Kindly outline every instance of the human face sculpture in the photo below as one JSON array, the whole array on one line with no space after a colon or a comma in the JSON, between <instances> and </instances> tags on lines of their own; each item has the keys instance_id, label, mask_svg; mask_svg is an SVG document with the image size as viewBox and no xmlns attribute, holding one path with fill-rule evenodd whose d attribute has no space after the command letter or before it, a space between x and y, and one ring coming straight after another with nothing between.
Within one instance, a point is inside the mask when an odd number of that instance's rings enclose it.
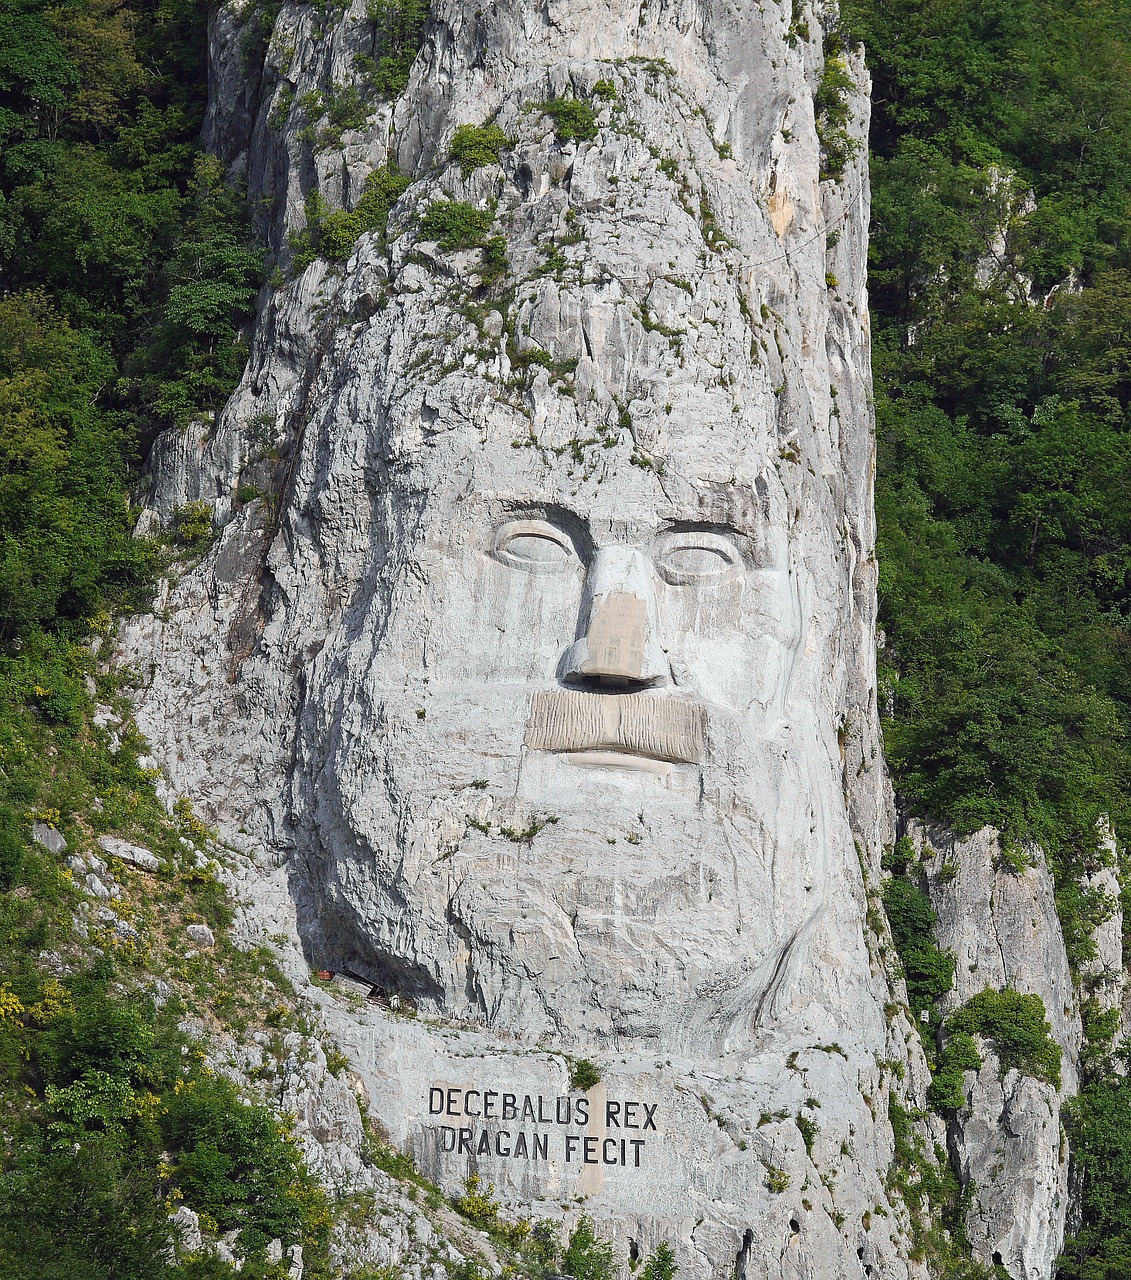
<instances>
[{"instance_id":1,"label":"human face sculpture","mask_svg":"<svg viewBox=\"0 0 1131 1280\"><path fill-rule=\"evenodd\" d=\"M383 499L389 554L343 658L330 759L333 775L320 816L326 907L339 925L339 943L376 981L437 1011L511 1031L674 1048L730 1044L748 1034L803 961L806 930L819 913L828 845L825 815L810 803L815 774L832 768L814 708L821 607L789 541L785 492L773 469L744 458L750 482L711 480L709 468L632 466L618 447L587 467L529 449L468 450L458 459L425 456L394 477Z\"/></svg>"}]
</instances>

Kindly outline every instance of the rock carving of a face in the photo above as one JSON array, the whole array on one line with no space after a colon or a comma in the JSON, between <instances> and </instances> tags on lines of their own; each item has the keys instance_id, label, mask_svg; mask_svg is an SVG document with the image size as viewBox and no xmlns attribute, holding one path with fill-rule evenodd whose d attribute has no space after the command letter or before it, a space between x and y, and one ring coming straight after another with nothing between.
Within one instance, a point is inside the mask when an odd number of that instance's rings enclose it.
<instances>
[{"instance_id":1,"label":"rock carving of a face","mask_svg":"<svg viewBox=\"0 0 1131 1280\"><path fill-rule=\"evenodd\" d=\"M809 808L817 727L803 713L812 604L792 562L780 491L752 470L750 484L691 481L675 471L628 466L618 448L589 473L531 450L468 451L459 459L426 455L395 479L388 509L416 510L415 524L395 529L399 554L387 561L348 659L332 763L339 807L323 812L323 845L333 852L326 888L355 955L376 980L437 1010L512 1031L673 1045L724 1044L751 1027L789 969L789 960L821 902L824 815Z\"/></svg>"}]
</instances>

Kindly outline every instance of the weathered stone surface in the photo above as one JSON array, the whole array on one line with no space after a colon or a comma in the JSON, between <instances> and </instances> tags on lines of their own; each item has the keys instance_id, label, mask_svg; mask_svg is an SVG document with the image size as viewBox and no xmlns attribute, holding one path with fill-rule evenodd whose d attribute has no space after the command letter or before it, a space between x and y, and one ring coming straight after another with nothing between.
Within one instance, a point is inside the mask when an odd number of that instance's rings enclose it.
<instances>
[{"instance_id":1,"label":"weathered stone surface","mask_svg":"<svg viewBox=\"0 0 1131 1280\"><path fill-rule=\"evenodd\" d=\"M940 1007L948 1014L984 988L1040 995L1061 1054L1061 1089L1011 1070L1001 1080L998 1059L985 1045L982 1071L966 1073L968 1104L948 1126L948 1141L963 1182L976 1185L966 1225L975 1253L988 1265L998 1260L1014 1280L1049 1280L1063 1237L1068 1201L1068 1153L1061 1126L1061 1104L1078 1090L1077 1068L1082 1034L1075 992L1055 903L1053 882L1041 851L1033 845L1006 859L1000 834L988 827L961 841L946 829L911 823L908 830L923 856L930 897L938 915L938 945L956 957L955 987Z\"/></svg>"},{"instance_id":2,"label":"weathered stone surface","mask_svg":"<svg viewBox=\"0 0 1131 1280\"><path fill-rule=\"evenodd\" d=\"M908 1258L907 1213L888 1194L890 1058L908 1061L907 1089L920 1100L926 1075L865 932L865 882L892 830L876 718L868 341L864 283L868 195L859 153L840 181L822 180L812 98L823 67L818 15L802 34L783 6L648 7L630 24L578 0L557 0L545 14L512 0L484 9L438 0L406 94L337 146L312 151L296 102L317 87L350 84L370 33L360 1L343 12L284 4L272 42L265 95L246 82L235 6L215 17L208 140L247 184L280 253L313 181L333 204L354 202L371 168L392 159L413 181L391 215L387 245L363 235L344 267L319 261L264 298L246 374L218 421L160 437L151 459L158 516L191 499L212 503L221 534L205 562L162 591L158 613L124 627L123 657L153 675L136 712L175 793L188 793L250 858L235 874L248 906L238 930L289 937L288 970L349 969L400 1001L401 1013L310 987L376 1118L450 1192L481 1171L508 1205L574 1219L580 1201L626 1257L670 1239L685 1275L824 1278L923 1275ZM379 1185L356 1151L356 1092L296 1043L283 1087L328 1181ZM481 254L425 242L419 220L444 198L489 212L510 264L505 281L485 284ZM513 139L500 162L466 174L445 158L455 126L491 118ZM540 104L567 93L591 100L599 125L594 138L561 144ZM359 1258L421 1271L412 1247L362 1231ZM278 522L233 501L237 484L249 477L277 492ZM585 1094L570 1087L566 1055L596 1060L603 1078ZM866 76L856 61L850 126L858 142L866 130Z\"/></svg>"},{"instance_id":3,"label":"weathered stone surface","mask_svg":"<svg viewBox=\"0 0 1131 1280\"><path fill-rule=\"evenodd\" d=\"M37 821L32 824L31 834L34 841L54 854L60 854L66 851L67 843L61 832L52 826Z\"/></svg>"},{"instance_id":4,"label":"weathered stone surface","mask_svg":"<svg viewBox=\"0 0 1131 1280\"><path fill-rule=\"evenodd\" d=\"M168 1218L176 1231L179 1245L184 1252L191 1253L200 1251L203 1245L203 1234L200 1227L199 1216L186 1205L182 1205Z\"/></svg>"},{"instance_id":5,"label":"weathered stone surface","mask_svg":"<svg viewBox=\"0 0 1131 1280\"><path fill-rule=\"evenodd\" d=\"M211 948L215 946L215 937L210 927L205 924L189 924L186 928L186 934L193 943L204 948Z\"/></svg>"},{"instance_id":6,"label":"weathered stone surface","mask_svg":"<svg viewBox=\"0 0 1131 1280\"><path fill-rule=\"evenodd\" d=\"M160 870L163 862L148 849L120 838L106 835L99 837L99 846L109 857L115 857L128 864L142 870L153 872Z\"/></svg>"}]
</instances>

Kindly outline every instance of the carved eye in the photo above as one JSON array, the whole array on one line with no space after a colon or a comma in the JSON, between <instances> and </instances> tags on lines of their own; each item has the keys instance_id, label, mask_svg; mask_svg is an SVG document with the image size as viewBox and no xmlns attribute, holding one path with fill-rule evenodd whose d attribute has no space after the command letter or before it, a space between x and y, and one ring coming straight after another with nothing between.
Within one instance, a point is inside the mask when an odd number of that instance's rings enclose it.
<instances>
[{"instance_id":1,"label":"carved eye","mask_svg":"<svg viewBox=\"0 0 1131 1280\"><path fill-rule=\"evenodd\" d=\"M511 522L501 528L496 536L494 555L503 564L532 573L550 573L566 568L577 556L571 541L566 534L549 523L541 520L520 520Z\"/></svg>"},{"instance_id":2,"label":"carved eye","mask_svg":"<svg viewBox=\"0 0 1131 1280\"><path fill-rule=\"evenodd\" d=\"M722 536L704 531L667 534L662 540L656 553L655 560L660 575L672 585L688 585L708 582L733 574L741 565L741 559L736 548L730 540Z\"/></svg>"}]
</instances>

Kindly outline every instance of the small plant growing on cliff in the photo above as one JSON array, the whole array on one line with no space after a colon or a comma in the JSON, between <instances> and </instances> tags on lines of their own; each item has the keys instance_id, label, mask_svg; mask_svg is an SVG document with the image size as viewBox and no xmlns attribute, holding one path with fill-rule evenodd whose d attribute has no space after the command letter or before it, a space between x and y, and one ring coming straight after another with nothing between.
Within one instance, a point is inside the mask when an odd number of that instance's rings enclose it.
<instances>
[{"instance_id":1,"label":"small plant growing on cliff","mask_svg":"<svg viewBox=\"0 0 1131 1280\"><path fill-rule=\"evenodd\" d=\"M306 201L307 226L300 231L291 233L289 240L293 256L292 265L293 271L300 272L319 256L335 262L346 262L361 235L371 232L384 234L389 212L409 185L409 178L386 164L367 175L361 196L353 210L331 209L319 192L311 192Z\"/></svg>"},{"instance_id":2,"label":"small plant growing on cliff","mask_svg":"<svg viewBox=\"0 0 1131 1280\"><path fill-rule=\"evenodd\" d=\"M451 158L459 163L461 172L466 175L481 167L499 162L501 152L509 146L509 139L499 126L493 124L484 126L462 125L456 129L450 148Z\"/></svg>"},{"instance_id":3,"label":"small plant growing on cliff","mask_svg":"<svg viewBox=\"0 0 1131 1280\"><path fill-rule=\"evenodd\" d=\"M840 179L848 162L859 148L859 142L848 134L849 106L849 94L856 89L855 82L843 57L838 54L827 56L821 78L813 102L817 133L822 149L821 178Z\"/></svg>"},{"instance_id":4,"label":"small plant growing on cliff","mask_svg":"<svg viewBox=\"0 0 1131 1280\"><path fill-rule=\"evenodd\" d=\"M493 236L486 241L481 253L480 279L484 285L494 284L510 270L505 238L501 236Z\"/></svg>"},{"instance_id":5,"label":"small plant growing on cliff","mask_svg":"<svg viewBox=\"0 0 1131 1280\"><path fill-rule=\"evenodd\" d=\"M412 64L422 43L429 12L428 0L367 0L366 15L373 24L377 38L378 54L373 71L374 86L378 94L385 98L396 98L407 85Z\"/></svg>"},{"instance_id":6,"label":"small plant growing on cliff","mask_svg":"<svg viewBox=\"0 0 1131 1280\"><path fill-rule=\"evenodd\" d=\"M490 212L478 210L465 202L441 201L431 207L422 220L420 230L423 239L435 241L442 250L449 251L477 248L483 244L492 221Z\"/></svg>"},{"instance_id":7,"label":"small plant growing on cliff","mask_svg":"<svg viewBox=\"0 0 1131 1280\"><path fill-rule=\"evenodd\" d=\"M796 1115L795 1122L803 1140L807 1154L811 1156L814 1144L819 1131L819 1126L816 1121L799 1111Z\"/></svg>"},{"instance_id":8,"label":"small plant growing on cliff","mask_svg":"<svg viewBox=\"0 0 1131 1280\"><path fill-rule=\"evenodd\" d=\"M547 102L542 109L544 114L550 117L554 125L556 136L560 142L591 140L597 137L598 127L596 115L590 104L582 100L570 98L559 98Z\"/></svg>"},{"instance_id":9,"label":"small plant growing on cliff","mask_svg":"<svg viewBox=\"0 0 1131 1280\"><path fill-rule=\"evenodd\" d=\"M479 1173L472 1173L466 1179L464 1193L456 1198L453 1203L457 1211L476 1226L484 1230L492 1230L496 1227L499 1206L494 1197L494 1185L489 1183L483 1184Z\"/></svg>"},{"instance_id":10,"label":"small plant growing on cliff","mask_svg":"<svg viewBox=\"0 0 1131 1280\"><path fill-rule=\"evenodd\" d=\"M672 1248L666 1241L662 1241L648 1260L643 1271L643 1280L673 1280L679 1269Z\"/></svg>"},{"instance_id":11,"label":"small plant growing on cliff","mask_svg":"<svg viewBox=\"0 0 1131 1280\"><path fill-rule=\"evenodd\" d=\"M592 1061L584 1059L570 1059L568 1063L570 1085L572 1089L586 1092L595 1086L602 1078L599 1068Z\"/></svg>"},{"instance_id":12,"label":"small plant growing on cliff","mask_svg":"<svg viewBox=\"0 0 1131 1280\"><path fill-rule=\"evenodd\" d=\"M776 1166L766 1166L766 1186L774 1195L783 1193L790 1187L790 1177L786 1171Z\"/></svg>"},{"instance_id":13,"label":"small plant growing on cliff","mask_svg":"<svg viewBox=\"0 0 1131 1280\"><path fill-rule=\"evenodd\" d=\"M928 1089L928 1103L938 1111L957 1110L965 1104L964 1075L965 1070L978 1070L982 1064L982 1058L972 1037L968 1032L958 1031L950 1036L940 1056L938 1066Z\"/></svg>"},{"instance_id":14,"label":"small plant growing on cliff","mask_svg":"<svg viewBox=\"0 0 1131 1280\"><path fill-rule=\"evenodd\" d=\"M617 1272L616 1258L613 1243L596 1235L592 1221L588 1216L583 1215L571 1233L561 1261L562 1274L580 1280L612 1280Z\"/></svg>"},{"instance_id":15,"label":"small plant growing on cliff","mask_svg":"<svg viewBox=\"0 0 1131 1280\"><path fill-rule=\"evenodd\" d=\"M174 513L174 524L176 540L183 545L197 551L204 550L211 542L214 535L212 507L205 501L197 500L178 507Z\"/></svg>"}]
</instances>

